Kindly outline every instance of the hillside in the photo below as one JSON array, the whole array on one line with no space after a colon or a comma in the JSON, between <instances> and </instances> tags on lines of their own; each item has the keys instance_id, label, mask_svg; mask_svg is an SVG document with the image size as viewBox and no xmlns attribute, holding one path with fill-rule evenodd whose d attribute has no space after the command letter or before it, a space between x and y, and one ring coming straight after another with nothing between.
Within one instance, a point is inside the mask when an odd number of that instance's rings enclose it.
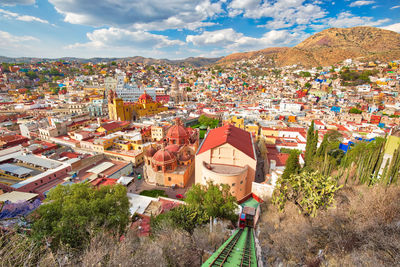
<instances>
[{"instance_id":1,"label":"hillside","mask_svg":"<svg viewBox=\"0 0 400 267\"><path fill-rule=\"evenodd\" d=\"M283 53L287 51L289 48L285 47L274 47L270 48L267 48L262 50L254 51L239 53L235 53L222 58L216 63L221 64L227 64L235 62L244 59L251 59L255 58L259 56L264 56L264 57L273 59L276 58L279 53Z\"/></svg>"},{"instance_id":2,"label":"hillside","mask_svg":"<svg viewBox=\"0 0 400 267\"><path fill-rule=\"evenodd\" d=\"M400 34L392 31L371 27L356 27L352 28L332 28L325 30L313 35L294 47L290 48L272 48L250 52L233 54L223 58L217 62L222 64L231 63L243 59L252 59L260 55L267 57L273 55L276 66L284 66L296 64L302 65L307 67L318 66L327 66L335 64L349 58L357 58L363 61L378 60L385 61L395 59L400 59Z\"/></svg>"}]
</instances>

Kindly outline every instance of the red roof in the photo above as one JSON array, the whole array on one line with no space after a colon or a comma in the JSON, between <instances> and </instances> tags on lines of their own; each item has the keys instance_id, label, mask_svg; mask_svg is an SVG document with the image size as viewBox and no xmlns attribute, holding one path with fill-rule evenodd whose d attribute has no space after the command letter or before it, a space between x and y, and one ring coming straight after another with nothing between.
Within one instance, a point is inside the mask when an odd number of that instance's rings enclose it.
<instances>
[{"instance_id":1,"label":"red roof","mask_svg":"<svg viewBox=\"0 0 400 267\"><path fill-rule=\"evenodd\" d=\"M63 152L59 155L62 157L67 157L71 159L72 158L78 158L80 154L72 152Z\"/></svg>"},{"instance_id":2,"label":"red roof","mask_svg":"<svg viewBox=\"0 0 400 267\"><path fill-rule=\"evenodd\" d=\"M106 178L97 178L97 179L91 182L91 184L95 186L106 185L113 185L115 184L117 180L116 179Z\"/></svg>"},{"instance_id":3,"label":"red roof","mask_svg":"<svg viewBox=\"0 0 400 267\"><path fill-rule=\"evenodd\" d=\"M209 131L199 150L197 154L200 154L204 152L222 145L228 143L234 147L241 151L250 157L256 159L254 152L253 145L250 133L246 131L228 124L223 126Z\"/></svg>"},{"instance_id":4,"label":"red roof","mask_svg":"<svg viewBox=\"0 0 400 267\"><path fill-rule=\"evenodd\" d=\"M275 160L276 162L276 166L286 166L286 162L289 157L290 154L283 153L280 153L276 154L268 154L268 159L271 160Z\"/></svg>"}]
</instances>

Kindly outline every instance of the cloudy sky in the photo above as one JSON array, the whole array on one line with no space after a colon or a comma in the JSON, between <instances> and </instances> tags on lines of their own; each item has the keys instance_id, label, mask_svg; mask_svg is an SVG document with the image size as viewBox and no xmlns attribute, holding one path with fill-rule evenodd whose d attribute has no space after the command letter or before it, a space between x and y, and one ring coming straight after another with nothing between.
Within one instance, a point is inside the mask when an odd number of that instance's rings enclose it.
<instances>
[{"instance_id":1,"label":"cloudy sky","mask_svg":"<svg viewBox=\"0 0 400 267\"><path fill-rule=\"evenodd\" d=\"M269 0L0 0L0 55L15 57L19 56L52 57L72 56L79 57L111 57L140 56L175 59L193 56L215 57L237 52L255 50L270 47L295 45L314 33L330 27L349 27L365 25L380 27L400 32L400 0Z\"/></svg>"}]
</instances>

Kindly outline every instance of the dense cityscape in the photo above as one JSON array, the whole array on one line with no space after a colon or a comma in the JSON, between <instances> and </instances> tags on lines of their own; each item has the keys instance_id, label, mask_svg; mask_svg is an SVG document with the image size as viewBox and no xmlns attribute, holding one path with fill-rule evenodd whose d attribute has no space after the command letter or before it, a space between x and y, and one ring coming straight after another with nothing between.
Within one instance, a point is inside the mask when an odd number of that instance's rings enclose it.
<instances>
[{"instance_id":1,"label":"dense cityscape","mask_svg":"<svg viewBox=\"0 0 400 267\"><path fill-rule=\"evenodd\" d=\"M196 57L179 60L166 60L140 57L56 58L0 57L0 256L3 266L397 266L400 262L400 187L400 33L371 27L328 29L309 37L293 48L273 48L212 58ZM356 38L377 40L375 45L351 44Z\"/></svg>"}]
</instances>

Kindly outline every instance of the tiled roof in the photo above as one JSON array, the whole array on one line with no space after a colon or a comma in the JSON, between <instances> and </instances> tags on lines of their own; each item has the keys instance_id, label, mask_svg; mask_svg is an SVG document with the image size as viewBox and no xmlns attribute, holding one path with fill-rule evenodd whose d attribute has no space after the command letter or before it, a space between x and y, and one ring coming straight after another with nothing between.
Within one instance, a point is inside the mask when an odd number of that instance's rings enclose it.
<instances>
[{"instance_id":1,"label":"tiled roof","mask_svg":"<svg viewBox=\"0 0 400 267\"><path fill-rule=\"evenodd\" d=\"M228 143L234 147L241 151L250 157L256 159L254 152L253 145L250 133L246 131L228 124L227 125L211 130L210 130L202 144L197 154L200 154L204 152L217 147L226 143Z\"/></svg>"}]
</instances>

